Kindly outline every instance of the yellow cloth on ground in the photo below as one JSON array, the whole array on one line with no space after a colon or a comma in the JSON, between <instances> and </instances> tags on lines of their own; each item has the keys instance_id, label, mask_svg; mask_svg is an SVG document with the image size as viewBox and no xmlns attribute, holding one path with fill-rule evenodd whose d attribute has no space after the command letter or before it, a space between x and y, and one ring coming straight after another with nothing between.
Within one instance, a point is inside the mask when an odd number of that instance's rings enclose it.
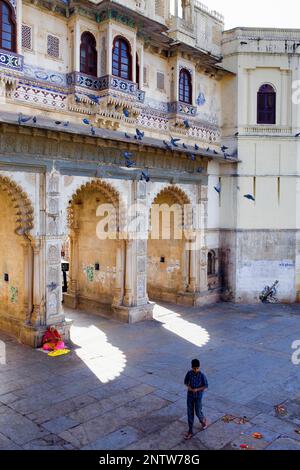
<instances>
[{"instance_id":1,"label":"yellow cloth on ground","mask_svg":"<svg viewBox=\"0 0 300 470\"><path fill-rule=\"evenodd\" d=\"M48 356L54 357L67 354L70 353L70 350L66 349L61 349L63 350L59 350L51 351L52 352L48 353Z\"/></svg>"}]
</instances>

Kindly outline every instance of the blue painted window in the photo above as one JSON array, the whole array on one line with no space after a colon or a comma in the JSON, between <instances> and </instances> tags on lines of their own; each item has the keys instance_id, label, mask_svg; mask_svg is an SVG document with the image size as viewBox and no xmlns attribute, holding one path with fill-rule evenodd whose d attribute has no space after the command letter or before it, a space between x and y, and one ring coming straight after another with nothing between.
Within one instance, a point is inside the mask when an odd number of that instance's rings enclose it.
<instances>
[{"instance_id":1,"label":"blue painted window","mask_svg":"<svg viewBox=\"0 0 300 470\"><path fill-rule=\"evenodd\" d=\"M81 37L80 54L80 72L93 76L97 77L97 56L96 41L94 35L89 32L84 32Z\"/></svg>"},{"instance_id":2,"label":"blue painted window","mask_svg":"<svg viewBox=\"0 0 300 470\"><path fill-rule=\"evenodd\" d=\"M273 87L269 84L265 84L260 87L258 92L257 99L257 124L276 124L276 93Z\"/></svg>"},{"instance_id":3,"label":"blue painted window","mask_svg":"<svg viewBox=\"0 0 300 470\"><path fill-rule=\"evenodd\" d=\"M10 4L3 0L0 0L0 48L7 51L16 52L16 27L15 14L13 9Z\"/></svg>"},{"instance_id":4,"label":"blue painted window","mask_svg":"<svg viewBox=\"0 0 300 470\"><path fill-rule=\"evenodd\" d=\"M126 80L132 80L132 61L131 50L130 45L127 40L121 37L116 37L114 41L113 47L112 60L112 74L117 77L122 78Z\"/></svg>"},{"instance_id":5,"label":"blue painted window","mask_svg":"<svg viewBox=\"0 0 300 470\"><path fill-rule=\"evenodd\" d=\"M192 80L190 72L186 69L181 69L179 77L179 101L188 104L192 104Z\"/></svg>"}]
</instances>

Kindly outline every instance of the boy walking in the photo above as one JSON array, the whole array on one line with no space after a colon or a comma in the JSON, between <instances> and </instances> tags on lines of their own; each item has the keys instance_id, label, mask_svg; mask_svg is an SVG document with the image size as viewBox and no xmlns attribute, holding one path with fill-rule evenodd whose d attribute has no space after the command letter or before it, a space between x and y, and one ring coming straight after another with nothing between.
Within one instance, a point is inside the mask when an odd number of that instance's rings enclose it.
<instances>
[{"instance_id":1,"label":"boy walking","mask_svg":"<svg viewBox=\"0 0 300 470\"><path fill-rule=\"evenodd\" d=\"M203 392L208 388L208 384L207 379L203 372L200 369L200 362L197 358L192 361L192 369L186 375L184 382L188 389L187 398L187 408L189 431L186 433L185 438L187 440L193 438L194 415L196 414L202 426L202 430L206 429L207 425L207 421L203 414L202 409L202 402Z\"/></svg>"}]
</instances>

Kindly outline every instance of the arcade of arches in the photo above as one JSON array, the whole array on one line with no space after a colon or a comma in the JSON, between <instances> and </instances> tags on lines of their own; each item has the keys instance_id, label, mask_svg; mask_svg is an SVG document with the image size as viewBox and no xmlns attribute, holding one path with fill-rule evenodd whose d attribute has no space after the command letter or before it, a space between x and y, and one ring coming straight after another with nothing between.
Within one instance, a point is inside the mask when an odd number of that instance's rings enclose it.
<instances>
[{"instance_id":1,"label":"arcade of arches","mask_svg":"<svg viewBox=\"0 0 300 470\"><path fill-rule=\"evenodd\" d=\"M67 307L79 308L92 313L116 318L130 323L152 318L153 300L163 300L191 305L199 305L201 295L207 294L207 249L205 245L200 251L190 252L185 249L186 239L177 235L182 235L184 226L191 223L191 219L187 220L183 207L191 203L185 192L175 185L155 189L155 182L151 188L141 181L120 182L81 177L71 177L72 185L64 186L66 180L57 171L44 175L31 175L32 188L28 185L29 177L23 181L24 189L11 178L0 176L1 243L0 248L0 329L11 333L27 344L38 346L47 325L56 325L68 339L70 324L64 318L62 298L61 250L67 253L65 261L69 262L68 288L64 295L64 303ZM123 201L146 204L151 228L148 239L135 238L133 233L124 231L124 219L127 215ZM159 223L158 238L153 236L154 227L153 208L160 206L158 217ZM100 224L105 232L109 226L111 236L105 239L99 238L98 228ZM172 238L166 240L161 228L163 220L167 221L166 226ZM107 205L115 210L107 217L107 211L99 213L98 208ZM61 247L66 239L68 246Z\"/></svg>"}]
</instances>

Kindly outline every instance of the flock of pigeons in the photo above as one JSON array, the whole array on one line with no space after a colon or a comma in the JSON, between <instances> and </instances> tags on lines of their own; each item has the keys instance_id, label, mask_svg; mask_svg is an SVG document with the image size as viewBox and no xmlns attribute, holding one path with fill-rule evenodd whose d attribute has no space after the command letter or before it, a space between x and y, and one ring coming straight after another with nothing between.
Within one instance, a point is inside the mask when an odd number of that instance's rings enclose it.
<instances>
[{"instance_id":1,"label":"flock of pigeons","mask_svg":"<svg viewBox=\"0 0 300 470\"><path fill-rule=\"evenodd\" d=\"M171 137L170 142L163 140L163 144L167 150L171 151L182 146L182 148L187 150L188 146L184 143L180 144L181 139ZM131 152L125 151L122 155L125 161L126 168L133 168L136 164L132 159L133 155ZM37 122L37 116L23 116L21 112L18 117L18 124L21 125L32 121L35 125ZM137 128L134 137L125 132L125 138L129 139L133 138L137 141L142 141L146 134ZM96 130L91 124L89 119L85 118L81 120L85 126L90 126L91 135L96 136ZM140 180L148 182L151 180L147 170L142 170ZM227 153L228 147L222 145L221 150L222 154L225 159L231 156ZM56 126L68 127L70 123L67 121L55 121ZM196 161L196 155L191 152L187 152L187 158L192 161ZM215 191L220 195L222 190L220 182L218 185L214 186ZM250 194L245 194L244 198L255 202L255 197ZM206 152L221 156L215 149L211 150L208 146ZM127 118L130 116L129 109L123 109L123 113ZM183 123L185 128L189 130L190 126L189 121L185 120ZM201 150L199 146L196 143L194 147L196 151ZM203 173L203 168L199 166L197 173ZM300 132L295 135L296 138L300 137ZM237 132L234 136L238 136Z\"/></svg>"}]
</instances>

